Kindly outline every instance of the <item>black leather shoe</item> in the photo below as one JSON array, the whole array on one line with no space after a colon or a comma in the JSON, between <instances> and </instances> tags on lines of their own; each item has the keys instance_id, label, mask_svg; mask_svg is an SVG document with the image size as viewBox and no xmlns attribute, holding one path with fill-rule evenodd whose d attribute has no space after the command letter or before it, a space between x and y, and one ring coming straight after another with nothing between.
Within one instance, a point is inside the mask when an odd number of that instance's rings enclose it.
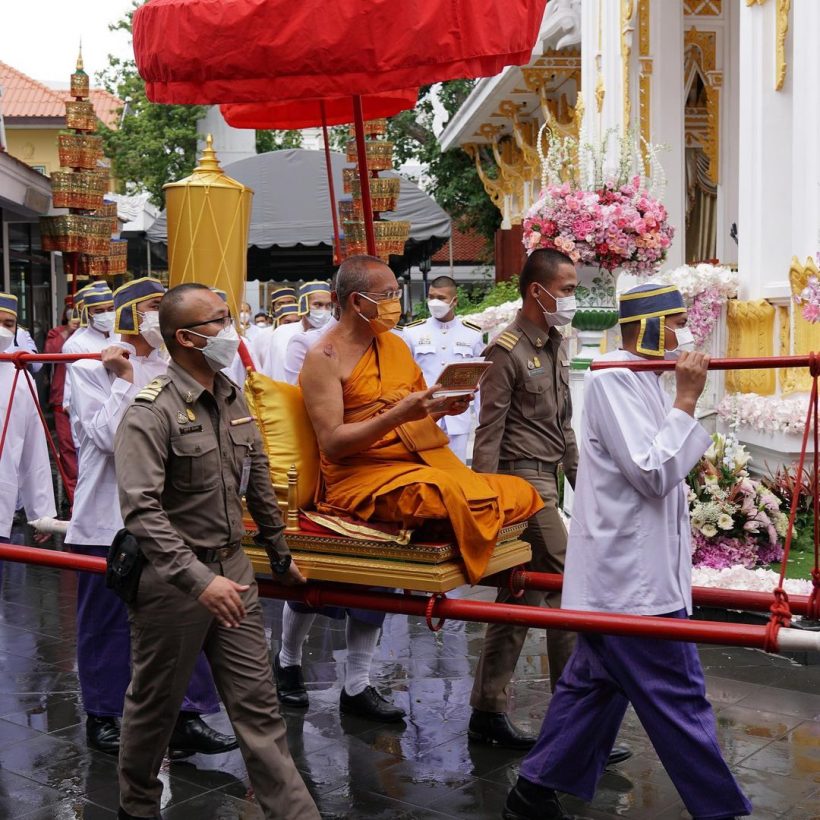
<instances>
[{"instance_id":1,"label":"black leather shoe","mask_svg":"<svg viewBox=\"0 0 820 820\"><path fill-rule=\"evenodd\" d=\"M120 739L120 731L119 720L114 717L102 717L88 714L86 724L86 736L88 745L94 749L110 755L118 755Z\"/></svg>"},{"instance_id":2,"label":"black leather shoe","mask_svg":"<svg viewBox=\"0 0 820 820\"><path fill-rule=\"evenodd\" d=\"M196 754L218 754L228 752L238 748L238 743L235 737L218 732L207 725L198 714L181 711L169 743L168 755L172 760L179 759Z\"/></svg>"},{"instance_id":3,"label":"black leather shoe","mask_svg":"<svg viewBox=\"0 0 820 820\"><path fill-rule=\"evenodd\" d=\"M281 667L278 652L274 659L274 667L277 693L281 704L298 708L308 708L309 700L302 673L302 666L296 665Z\"/></svg>"},{"instance_id":4,"label":"black leather shoe","mask_svg":"<svg viewBox=\"0 0 820 820\"><path fill-rule=\"evenodd\" d=\"M613 766L624 762L632 757L633 753L629 748L622 746L614 746L609 755L606 766Z\"/></svg>"},{"instance_id":5,"label":"black leather shoe","mask_svg":"<svg viewBox=\"0 0 820 820\"><path fill-rule=\"evenodd\" d=\"M572 816L564 813L563 808L554 790L543 787L519 777L516 786L509 792L502 816L505 820L573 820Z\"/></svg>"},{"instance_id":6,"label":"black leather shoe","mask_svg":"<svg viewBox=\"0 0 820 820\"><path fill-rule=\"evenodd\" d=\"M348 695L343 687L340 697L340 711L344 714L357 716L381 722L401 722L406 714L404 710L395 706L386 699L372 686L367 686L362 692L354 696Z\"/></svg>"},{"instance_id":7,"label":"black leather shoe","mask_svg":"<svg viewBox=\"0 0 820 820\"><path fill-rule=\"evenodd\" d=\"M533 747L536 741L536 737L523 732L511 722L507 714L491 712L473 709L469 724L468 737L470 741L497 745L504 748L528 750Z\"/></svg>"},{"instance_id":8,"label":"black leather shoe","mask_svg":"<svg viewBox=\"0 0 820 820\"><path fill-rule=\"evenodd\" d=\"M156 815L149 817L145 818L129 814L123 808L119 808L117 816L117 820L162 820L161 815Z\"/></svg>"}]
</instances>

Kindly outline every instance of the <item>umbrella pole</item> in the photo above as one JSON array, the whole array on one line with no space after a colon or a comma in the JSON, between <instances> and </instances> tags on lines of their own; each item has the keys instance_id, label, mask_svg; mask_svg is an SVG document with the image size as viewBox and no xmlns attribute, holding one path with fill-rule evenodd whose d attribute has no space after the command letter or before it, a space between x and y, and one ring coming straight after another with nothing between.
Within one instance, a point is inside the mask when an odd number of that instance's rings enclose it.
<instances>
[{"instance_id":1,"label":"umbrella pole","mask_svg":"<svg viewBox=\"0 0 820 820\"><path fill-rule=\"evenodd\" d=\"M353 95L353 101L355 134L361 191L363 214L368 255L376 256L376 247L373 220L373 212L369 181L370 176L367 162L366 147L364 136L364 124L362 100L360 95Z\"/></svg>"},{"instance_id":2,"label":"umbrella pole","mask_svg":"<svg viewBox=\"0 0 820 820\"><path fill-rule=\"evenodd\" d=\"M320 100L320 107L322 119L322 126L324 145L324 149L330 205L333 229L334 265L340 264L341 258L340 236L335 196L334 184L329 142L325 104L324 100Z\"/></svg>"}]
</instances>

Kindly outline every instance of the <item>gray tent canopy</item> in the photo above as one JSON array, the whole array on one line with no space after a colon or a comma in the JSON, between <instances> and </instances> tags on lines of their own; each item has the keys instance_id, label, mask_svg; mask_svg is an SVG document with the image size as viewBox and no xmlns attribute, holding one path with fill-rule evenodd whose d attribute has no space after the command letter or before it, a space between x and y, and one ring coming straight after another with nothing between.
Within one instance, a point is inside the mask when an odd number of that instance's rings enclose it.
<instances>
[{"instance_id":1,"label":"gray tent canopy","mask_svg":"<svg viewBox=\"0 0 820 820\"><path fill-rule=\"evenodd\" d=\"M270 152L224 165L225 173L254 190L248 245L259 249L309 247L321 245L332 246L332 227L324 152L293 149ZM412 181L402 178L397 211L383 214L384 219L410 221L411 228L408 246L426 244L434 250L447 240L451 233L451 217ZM331 152L336 198L343 198L342 169L349 165L344 154ZM149 229L146 237L153 242L167 243L167 219L164 211ZM397 176L395 172L387 171L382 176Z\"/></svg>"}]
</instances>

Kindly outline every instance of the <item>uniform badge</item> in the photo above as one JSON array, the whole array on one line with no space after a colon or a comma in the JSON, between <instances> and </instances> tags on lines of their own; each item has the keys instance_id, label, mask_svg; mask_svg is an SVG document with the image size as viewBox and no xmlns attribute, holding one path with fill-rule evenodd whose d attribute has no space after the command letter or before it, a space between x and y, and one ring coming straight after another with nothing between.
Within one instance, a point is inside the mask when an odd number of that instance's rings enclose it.
<instances>
[{"instance_id":1,"label":"uniform badge","mask_svg":"<svg viewBox=\"0 0 820 820\"><path fill-rule=\"evenodd\" d=\"M196 420L196 416L191 408L186 408L186 411L187 419L191 421L192 422Z\"/></svg>"},{"instance_id":2,"label":"uniform badge","mask_svg":"<svg viewBox=\"0 0 820 820\"><path fill-rule=\"evenodd\" d=\"M528 359L526 365L528 369L529 370L533 370L536 366L535 361L531 359Z\"/></svg>"},{"instance_id":3,"label":"uniform badge","mask_svg":"<svg viewBox=\"0 0 820 820\"><path fill-rule=\"evenodd\" d=\"M185 398L186 403L192 403L194 399L194 395L192 390L188 390L184 398Z\"/></svg>"},{"instance_id":4,"label":"uniform badge","mask_svg":"<svg viewBox=\"0 0 820 820\"><path fill-rule=\"evenodd\" d=\"M541 338L539 336L535 341L536 346L539 347L543 344L543 342Z\"/></svg>"},{"instance_id":5,"label":"uniform badge","mask_svg":"<svg viewBox=\"0 0 820 820\"><path fill-rule=\"evenodd\" d=\"M421 345L428 345L432 344L432 339L429 337L424 337L420 338L418 343Z\"/></svg>"},{"instance_id":6,"label":"uniform badge","mask_svg":"<svg viewBox=\"0 0 820 820\"><path fill-rule=\"evenodd\" d=\"M177 416L177 420L179 424L186 424L188 420L188 418L186 414L180 411L178 411Z\"/></svg>"},{"instance_id":7,"label":"uniform badge","mask_svg":"<svg viewBox=\"0 0 820 820\"><path fill-rule=\"evenodd\" d=\"M533 359L533 363L535 368L540 368L541 364L540 360L538 356L534 356Z\"/></svg>"}]
</instances>

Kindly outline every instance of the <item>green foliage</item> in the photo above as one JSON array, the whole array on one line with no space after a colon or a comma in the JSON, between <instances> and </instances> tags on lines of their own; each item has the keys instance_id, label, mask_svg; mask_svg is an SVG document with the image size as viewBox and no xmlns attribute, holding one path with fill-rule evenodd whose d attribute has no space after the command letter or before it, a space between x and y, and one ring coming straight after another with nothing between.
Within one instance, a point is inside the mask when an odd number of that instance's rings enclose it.
<instances>
[{"instance_id":1,"label":"green foliage","mask_svg":"<svg viewBox=\"0 0 820 820\"><path fill-rule=\"evenodd\" d=\"M290 149L301 148L303 144L303 135L301 131L295 130L257 130L255 144L257 154L265 153L273 151Z\"/></svg>"},{"instance_id":2,"label":"green foliage","mask_svg":"<svg viewBox=\"0 0 820 820\"><path fill-rule=\"evenodd\" d=\"M97 131L102 137L106 155L111 158L113 174L127 190L149 191L152 200L159 208L164 205L163 184L189 175L196 164L197 152L197 121L205 114L202 106L166 105L151 103L147 98L144 85L133 60L123 60L109 54L109 66L95 78L108 90L126 102L126 108L121 114L121 126L117 129L111 129L100 123ZM134 0L133 6L122 19L108 27L113 31L122 30L130 34L134 10L142 4Z\"/></svg>"},{"instance_id":3,"label":"green foliage","mask_svg":"<svg viewBox=\"0 0 820 820\"><path fill-rule=\"evenodd\" d=\"M507 281L478 283L470 289L468 300L463 300L461 294L465 290L460 286L459 306L456 313L463 314L480 312L490 307L496 306L517 300L520 296L519 290L518 277L513 277Z\"/></svg>"}]
</instances>

